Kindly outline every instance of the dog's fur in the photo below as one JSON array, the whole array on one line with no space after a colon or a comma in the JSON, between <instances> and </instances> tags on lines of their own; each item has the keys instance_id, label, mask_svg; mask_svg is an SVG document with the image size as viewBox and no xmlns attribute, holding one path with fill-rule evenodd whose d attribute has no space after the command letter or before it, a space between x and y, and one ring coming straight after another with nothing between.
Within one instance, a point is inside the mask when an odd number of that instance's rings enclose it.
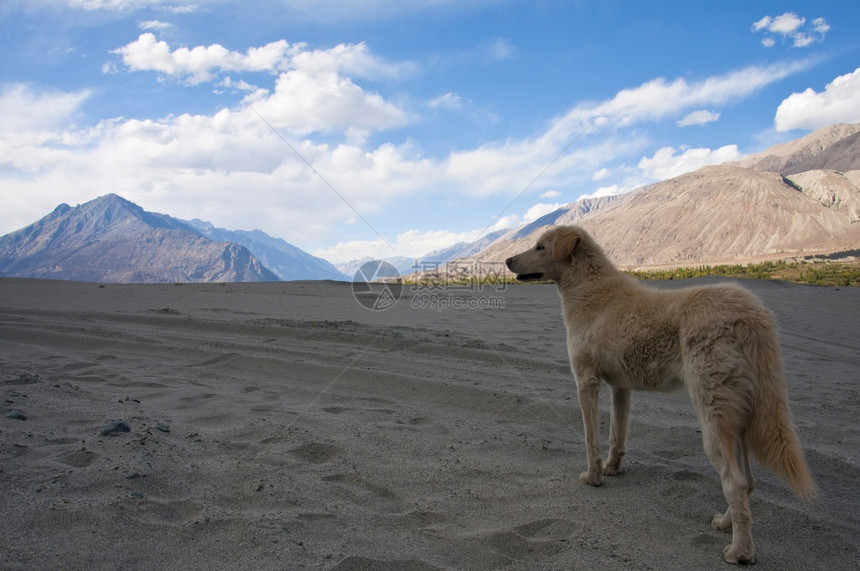
<instances>
[{"instance_id":1,"label":"dog's fur","mask_svg":"<svg viewBox=\"0 0 860 571\"><path fill-rule=\"evenodd\" d=\"M749 461L750 453L787 482L802 499L813 499L818 490L809 470L793 428L774 317L750 291L735 285L701 286L668 291L651 288L618 271L588 234L578 226L564 226L545 231L534 248L508 259L505 264L523 281L554 280L559 290L566 329L570 362L575 377L584 426L588 467L578 478L585 484L600 486L606 476L619 474L625 452L631 389L665 391L685 387L692 399L702 430L704 449L720 476L729 510L713 517L711 524L714 529L733 532L732 543L724 549L724 560L731 563L754 563L749 498L755 484ZM601 378L612 388L609 456L603 463L598 432L598 395Z\"/></svg>"}]
</instances>

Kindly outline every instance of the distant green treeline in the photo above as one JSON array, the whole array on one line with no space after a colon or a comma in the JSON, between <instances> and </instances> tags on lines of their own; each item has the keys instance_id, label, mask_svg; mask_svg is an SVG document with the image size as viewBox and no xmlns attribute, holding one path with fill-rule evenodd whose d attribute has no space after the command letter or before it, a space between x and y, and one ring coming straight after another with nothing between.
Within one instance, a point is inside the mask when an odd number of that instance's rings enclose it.
<instances>
[{"instance_id":1,"label":"distant green treeline","mask_svg":"<svg viewBox=\"0 0 860 571\"><path fill-rule=\"evenodd\" d=\"M860 262L798 261L769 261L760 263L745 265L705 265L667 269L631 271L625 272L640 279L657 280L685 279L709 276L718 276L734 278L771 279L800 283L841 287L860 286ZM512 276L500 271L481 275L458 275L454 273L416 278L412 276L406 276L402 283L425 287L462 286L494 287L517 282Z\"/></svg>"},{"instance_id":2,"label":"distant green treeline","mask_svg":"<svg viewBox=\"0 0 860 571\"><path fill-rule=\"evenodd\" d=\"M860 263L769 261L750 265L727 265L711 266L705 265L693 267L658 270L635 271L627 272L641 279L662 280L692 278L708 276L716 276L757 279L776 279L799 283L834 286L860 286Z\"/></svg>"}]
</instances>

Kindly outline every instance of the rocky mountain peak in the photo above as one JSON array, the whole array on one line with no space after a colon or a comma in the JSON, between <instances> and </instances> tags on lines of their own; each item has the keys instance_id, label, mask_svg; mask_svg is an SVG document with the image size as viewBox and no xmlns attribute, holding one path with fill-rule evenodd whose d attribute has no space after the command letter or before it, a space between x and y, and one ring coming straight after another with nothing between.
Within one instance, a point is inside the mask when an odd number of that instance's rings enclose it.
<instances>
[{"instance_id":1,"label":"rocky mountain peak","mask_svg":"<svg viewBox=\"0 0 860 571\"><path fill-rule=\"evenodd\" d=\"M75 207L62 204L48 215L30 226L0 238L0 275L7 276L49 278L101 282L263 281L272 281L278 279L243 247L209 240L187 225L166 215L148 212L137 205L115 194L110 194Z\"/></svg>"}]
</instances>

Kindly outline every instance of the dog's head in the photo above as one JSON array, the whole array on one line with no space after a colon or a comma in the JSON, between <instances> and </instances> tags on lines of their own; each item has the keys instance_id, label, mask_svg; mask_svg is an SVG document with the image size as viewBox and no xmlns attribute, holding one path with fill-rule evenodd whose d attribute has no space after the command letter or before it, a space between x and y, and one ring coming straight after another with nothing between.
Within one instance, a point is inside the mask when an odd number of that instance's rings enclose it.
<instances>
[{"instance_id":1,"label":"dog's head","mask_svg":"<svg viewBox=\"0 0 860 571\"><path fill-rule=\"evenodd\" d=\"M534 247L506 260L507 267L516 274L517 281L559 281L564 274L570 271L575 254L586 244L591 244L591 239L582 229L576 226L560 226L545 232L538 240Z\"/></svg>"}]
</instances>

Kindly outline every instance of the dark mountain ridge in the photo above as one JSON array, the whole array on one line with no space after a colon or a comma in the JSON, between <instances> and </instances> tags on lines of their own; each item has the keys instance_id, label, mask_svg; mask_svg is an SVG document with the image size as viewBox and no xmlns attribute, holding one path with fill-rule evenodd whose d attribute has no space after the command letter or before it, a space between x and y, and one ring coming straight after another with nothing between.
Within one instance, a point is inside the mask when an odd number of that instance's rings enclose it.
<instances>
[{"instance_id":1,"label":"dark mountain ridge","mask_svg":"<svg viewBox=\"0 0 860 571\"><path fill-rule=\"evenodd\" d=\"M167 215L152 213L115 194L110 194L75 207L63 203L47 216L27 227L0 238L0 275L7 276L119 283L221 282L244 281L277 281L277 276L267 269L244 246L210 240L188 225Z\"/></svg>"},{"instance_id":2,"label":"dark mountain ridge","mask_svg":"<svg viewBox=\"0 0 860 571\"><path fill-rule=\"evenodd\" d=\"M350 279L327 260L313 256L280 238L273 237L260 230L247 231L243 230L234 231L216 227L208 222L196 219L185 222L210 239L221 242L232 242L247 248L265 267L269 269L281 280L297 280L320 279L343 281Z\"/></svg>"}]
</instances>

